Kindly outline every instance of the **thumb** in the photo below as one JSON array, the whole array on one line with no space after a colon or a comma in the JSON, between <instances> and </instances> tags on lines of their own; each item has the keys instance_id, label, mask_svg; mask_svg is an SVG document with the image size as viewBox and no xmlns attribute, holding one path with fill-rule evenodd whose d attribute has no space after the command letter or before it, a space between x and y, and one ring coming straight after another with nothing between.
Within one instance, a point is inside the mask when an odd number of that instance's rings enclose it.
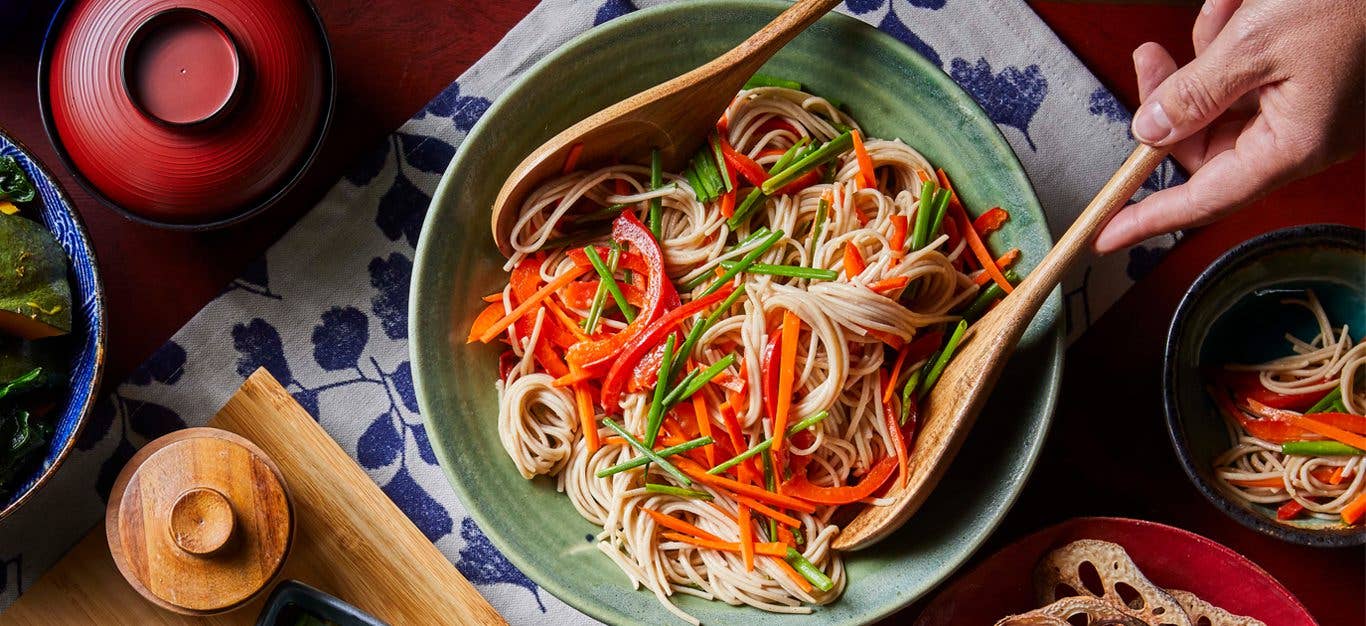
<instances>
[{"instance_id":1,"label":"thumb","mask_svg":"<svg viewBox=\"0 0 1366 626\"><path fill-rule=\"evenodd\" d=\"M1266 72L1256 55L1250 55L1234 50L1234 42L1221 34L1202 55L1164 80L1146 100L1135 115L1132 128L1134 136L1142 142L1156 146L1168 146L1194 134L1215 120L1241 96L1261 84Z\"/></svg>"}]
</instances>

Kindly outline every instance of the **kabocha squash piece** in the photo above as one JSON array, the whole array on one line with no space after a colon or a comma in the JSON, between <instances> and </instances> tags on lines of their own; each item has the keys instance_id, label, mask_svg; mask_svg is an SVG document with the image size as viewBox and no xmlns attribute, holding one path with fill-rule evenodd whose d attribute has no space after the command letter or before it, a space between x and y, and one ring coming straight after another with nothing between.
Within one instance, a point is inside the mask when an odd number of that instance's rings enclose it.
<instances>
[{"instance_id":1,"label":"kabocha squash piece","mask_svg":"<svg viewBox=\"0 0 1366 626\"><path fill-rule=\"evenodd\" d=\"M1148 626L1145 622L1125 608L1114 605L1101 599L1088 596L1073 596L1060 599L1046 606L1023 614L1006 617L997 622L995 626L1073 626L1081 624L1088 626Z\"/></svg>"},{"instance_id":2,"label":"kabocha squash piece","mask_svg":"<svg viewBox=\"0 0 1366 626\"><path fill-rule=\"evenodd\" d=\"M1090 596L1106 601L1154 626L1192 626L1192 621L1174 598L1146 578L1121 546L1108 542L1093 540L1078 540L1048 553L1038 564L1034 574L1035 591L1040 603L1051 603L1061 598L1071 596Z\"/></svg>"},{"instance_id":3,"label":"kabocha squash piece","mask_svg":"<svg viewBox=\"0 0 1366 626\"><path fill-rule=\"evenodd\" d=\"M1195 624L1199 625L1220 626L1267 626L1264 622L1253 618L1234 614L1210 603L1190 592L1172 589L1167 589L1168 593L1174 597Z\"/></svg>"},{"instance_id":4,"label":"kabocha squash piece","mask_svg":"<svg viewBox=\"0 0 1366 626\"><path fill-rule=\"evenodd\" d=\"M0 333L31 340L70 333L72 321L72 298L67 276L67 258L64 251L48 231L36 222L16 215L0 215Z\"/></svg>"}]
</instances>

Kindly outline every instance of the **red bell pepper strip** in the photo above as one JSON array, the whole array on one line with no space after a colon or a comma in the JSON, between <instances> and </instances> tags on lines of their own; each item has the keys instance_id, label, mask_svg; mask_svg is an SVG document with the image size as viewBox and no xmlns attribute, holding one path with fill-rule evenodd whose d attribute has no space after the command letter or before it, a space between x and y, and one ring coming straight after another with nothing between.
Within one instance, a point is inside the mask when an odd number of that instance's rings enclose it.
<instances>
[{"instance_id":1,"label":"red bell pepper strip","mask_svg":"<svg viewBox=\"0 0 1366 626\"><path fill-rule=\"evenodd\" d=\"M755 187L761 186L768 177L768 173L755 161L735 150L726 140L722 139L721 144L723 156L728 166L732 168Z\"/></svg>"},{"instance_id":2,"label":"red bell pepper strip","mask_svg":"<svg viewBox=\"0 0 1366 626\"><path fill-rule=\"evenodd\" d=\"M857 485L837 487L824 487L815 485L809 482L804 469L799 472L794 471L794 475L782 484L781 493L814 503L833 505L842 505L857 502L870 496L883 485L896 469L898 462L894 456L888 456L877 462L863 477Z\"/></svg>"},{"instance_id":3,"label":"red bell pepper strip","mask_svg":"<svg viewBox=\"0 0 1366 626\"><path fill-rule=\"evenodd\" d=\"M516 355L511 349L507 349L500 354L499 359L499 376L500 380L506 381L512 369L516 367L520 359Z\"/></svg>"},{"instance_id":4,"label":"red bell pepper strip","mask_svg":"<svg viewBox=\"0 0 1366 626\"><path fill-rule=\"evenodd\" d=\"M1277 518L1281 520L1291 520L1297 518L1305 509L1304 505L1292 499L1277 509Z\"/></svg>"},{"instance_id":5,"label":"red bell pepper strip","mask_svg":"<svg viewBox=\"0 0 1366 626\"><path fill-rule=\"evenodd\" d=\"M756 136L761 137L766 134L775 130L784 130L800 137L800 133L797 128L784 119L777 117L772 117L760 125L757 129Z\"/></svg>"},{"instance_id":6,"label":"red bell pepper strip","mask_svg":"<svg viewBox=\"0 0 1366 626\"><path fill-rule=\"evenodd\" d=\"M629 376L633 373L635 366L644 355L660 343L682 321L729 296L734 289L733 284L728 283L714 293L671 310L664 314L627 340L622 342L615 353L607 356L611 361L602 390L602 405L609 411L614 411ZM641 315L637 320L645 316Z\"/></svg>"},{"instance_id":7,"label":"red bell pepper strip","mask_svg":"<svg viewBox=\"0 0 1366 626\"><path fill-rule=\"evenodd\" d=\"M669 308L678 304L678 296L665 272L662 250L649 231L631 211L621 213L614 223L612 235L615 240L629 244L645 261L648 268L648 278L643 302L636 318L618 333L598 341L577 343L566 352L566 361L580 369L598 371L619 355L623 347L634 339ZM603 405L609 410L615 407L614 403Z\"/></svg>"},{"instance_id":8,"label":"red bell pepper strip","mask_svg":"<svg viewBox=\"0 0 1366 626\"><path fill-rule=\"evenodd\" d=\"M1221 412L1236 419L1254 437L1275 443L1319 438L1306 433L1302 430L1284 422L1271 419L1254 419L1248 416L1233 403L1226 393L1212 388L1207 388L1207 392Z\"/></svg>"},{"instance_id":9,"label":"red bell pepper strip","mask_svg":"<svg viewBox=\"0 0 1366 626\"><path fill-rule=\"evenodd\" d=\"M1003 209L999 207L995 207L985 212L973 221L973 228L980 237L985 237L997 230L1009 219L1009 214Z\"/></svg>"},{"instance_id":10,"label":"red bell pepper strip","mask_svg":"<svg viewBox=\"0 0 1366 626\"><path fill-rule=\"evenodd\" d=\"M577 309L588 309L591 305L599 284L599 280L576 281L568 285L560 293L565 304ZM644 291L632 284L618 281L619 286L629 303L639 309L644 301ZM604 302L615 306L614 299L609 298Z\"/></svg>"},{"instance_id":11,"label":"red bell pepper strip","mask_svg":"<svg viewBox=\"0 0 1366 626\"><path fill-rule=\"evenodd\" d=\"M1325 392L1315 392L1303 394L1282 394L1266 389L1258 372L1239 372L1219 369L1213 376L1215 380L1231 388L1236 397L1250 399L1272 408L1302 411L1312 406L1323 396Z\"/></svg>"},{"instance_id":12,"label":"red bell pepper strip","mask_svg":"<svg viewBox=\"0 0 1366 626\"><path fill-rule=\"evenodd\" d=\"M794 195L806 188L819 183L823 180L824 174L823 167L817 167L796 179L792 182L779 189L777 195Z\"/></svg>"}]
</instances>

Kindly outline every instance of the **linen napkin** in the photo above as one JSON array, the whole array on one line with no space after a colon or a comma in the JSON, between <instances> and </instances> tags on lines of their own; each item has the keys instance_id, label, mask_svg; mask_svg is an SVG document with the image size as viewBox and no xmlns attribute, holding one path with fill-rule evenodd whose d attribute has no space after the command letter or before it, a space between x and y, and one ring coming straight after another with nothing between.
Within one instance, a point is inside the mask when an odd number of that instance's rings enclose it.
<instances>
[{"instance_id":1,"label":"linen napkin","mask_svg":"<svg viewBox=\"0 0 1366 626\"><path fill-rule=\"evenodd\" d=\"M591 620L542 590L505 559L469 517L437 466L414 396L407 340L408 291L415 243L434 187L462 139L498 95L540 58L591 27L664 0L544 0L494 48L345 176L310 213L132 374L99 403L72 457L36 499L0 526L0 607L6 607L102 518L105 495L121 467L139 445L169 431L205 422L258 365L268 368L511 623L585 623ZM1060 233L1129 153L1128 113L1021 0L848 0L840 9L898 38L942 68L981 103L1023 161L1055 234ZM1076 337L1161 256L1175 238L1162 237L1117 255L1089 261L1066 280L1066 322L1069 337ZM1144 186L1143 194L1184 180L1168 162Z\"/></svg>"}]
</instances>

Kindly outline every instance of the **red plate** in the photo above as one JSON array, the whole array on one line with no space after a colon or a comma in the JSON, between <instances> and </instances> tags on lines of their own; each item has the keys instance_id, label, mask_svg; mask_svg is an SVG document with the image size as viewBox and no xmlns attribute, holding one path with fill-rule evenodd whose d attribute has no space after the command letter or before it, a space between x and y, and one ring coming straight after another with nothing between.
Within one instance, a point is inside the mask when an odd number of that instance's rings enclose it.
<instances>
[{"instance_id":1,"label":"red plate","mask_svg":"<svg viewBox=\"0 0 1366 626\"><path fill-rule=\"evenodd\" d=\"M1036 562L1050 550L1078 539L1095 539L1122 545L1146 577L1161 587L1183 589L1233 613L1254 617L1274 626L1316 625L1306 608L1283 586L1258 566L1224 546L1188 531L1157 523L1123 518L1079 518L1036 532L999 551L948 586L933 599L917 620L916 626L989 625L1003 617L1037 608L1031 577Z\"/></svg>"},{"instance_id":2,"label":"red plate","mask_svg":"<svg viewBox=\"0 0 1366 626\"><path fill-rule=\"evenodd\" d=\"M185 228L223 225L266 206L296 179L320 142L330 111L333 90L331 62L320 20L306 0L77 0L67 3L49 31L40 72L45 117L52 140L80 180L100 198L137 219L159 225Z\"/></svg>"}]
</instances>

